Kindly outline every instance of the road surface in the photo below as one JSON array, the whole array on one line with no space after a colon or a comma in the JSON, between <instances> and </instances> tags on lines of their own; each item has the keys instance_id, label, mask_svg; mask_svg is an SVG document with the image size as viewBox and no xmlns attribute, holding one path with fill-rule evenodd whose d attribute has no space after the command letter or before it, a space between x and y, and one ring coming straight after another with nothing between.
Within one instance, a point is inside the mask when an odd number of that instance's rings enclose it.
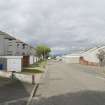
<instances>
[{"instance_id":1,"label":"road surface","mask_svg":"<svg viewBox=\"0 0 105 105\"><path fill-rule=\"evenodd\" d=\"M99 69L95 70L97 69L93 67L84 66L77 64L67 64L60 62L50 62L49 66L48 67L48 71L45 78L39 87L39 88L36 94L36 97L32 100L32 104L30 105L105 105L105 79L101 75L96 72Z\"/></svg>"}]
</instances>

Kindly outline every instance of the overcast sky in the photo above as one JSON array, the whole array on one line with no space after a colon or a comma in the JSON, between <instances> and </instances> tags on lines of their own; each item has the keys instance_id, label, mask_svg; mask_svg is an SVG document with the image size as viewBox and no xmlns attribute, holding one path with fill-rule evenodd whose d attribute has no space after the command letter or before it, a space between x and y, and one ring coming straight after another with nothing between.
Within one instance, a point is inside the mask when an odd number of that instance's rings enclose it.
<instances>
[{"instance_id":1,"label":"overcast sky","mask_svg":"<svg viewBox=\"0 0 105 105\"><path fill-rule=\"evenodd\" d=\"M71 50L86 48L100 43L104 43L105 41L105 1L103 0L0 0L0 30L6 32L10 33L14 36L30 43L33 45L40 44L40 43L49 45L53 50L55 52L63 52Z\"/></svg>"}]
</instances>

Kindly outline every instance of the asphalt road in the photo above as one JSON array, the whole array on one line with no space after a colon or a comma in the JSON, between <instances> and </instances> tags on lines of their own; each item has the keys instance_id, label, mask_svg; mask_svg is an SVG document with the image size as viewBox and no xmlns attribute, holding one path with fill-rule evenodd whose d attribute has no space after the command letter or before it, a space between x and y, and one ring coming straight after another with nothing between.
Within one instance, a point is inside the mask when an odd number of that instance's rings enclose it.
<instances>
[{"instance_id":1,"label":"asphalt road","mask_svg":"<svg viewBox=\"0 0 105 105\"><path fill-rule=\"evenodd\" d=\"M36 97L32 100L32 104L30 105L105 105L105 78L96 71L100 69L98 69L94 67L83 66L78 64L65 64L61 62L50 62L50 63L48 67L49 70L48 71L45 78L39 87L38 91L37 92Z\"/></svg>"}]
</instances>

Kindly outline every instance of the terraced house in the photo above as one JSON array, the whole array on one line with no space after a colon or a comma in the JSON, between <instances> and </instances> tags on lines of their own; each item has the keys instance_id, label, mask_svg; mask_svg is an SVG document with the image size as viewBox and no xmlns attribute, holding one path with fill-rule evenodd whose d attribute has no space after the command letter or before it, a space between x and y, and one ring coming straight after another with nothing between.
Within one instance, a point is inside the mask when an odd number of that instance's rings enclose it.
<instances>
[{"instance_id":1,"label":"terraced house","mask_svg":"<svg viewBox=\"0 0 105 105\"><path fill-rule=\"evenodd\" d=\"M32 64L35 62L36 62L35 51L35 49L33 47L26 43L17 39L10 35L4 32L0 31L0 62L1 66L0 64L0 69L6 69L8 71L21 71L21 67L25 65ZM11 64L12 67L8 68ZM9 60L11 59L11 61L7 61ZM15 70L18 69L20 70ZM20 61L20 65L19 63Z\"/></svg>"}]
</instances>

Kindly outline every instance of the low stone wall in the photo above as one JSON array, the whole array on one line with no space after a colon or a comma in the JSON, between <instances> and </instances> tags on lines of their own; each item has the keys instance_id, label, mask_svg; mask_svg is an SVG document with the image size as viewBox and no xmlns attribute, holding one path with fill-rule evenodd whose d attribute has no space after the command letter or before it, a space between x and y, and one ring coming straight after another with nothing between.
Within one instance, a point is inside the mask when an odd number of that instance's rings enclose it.
<instances>
[{"instance_id":1,"label":"low stone wall","mask_svg":"<svg viewBox=\"0 0 105 105\"><path fill-rule=\"evenodd\" d=\"M12 73L10 72L0 71L0 77L9 78L11 77Z\"/></svg>"},{"instance_id":2,"label":"low stone wall","mask_svg":"<svg viewBox=\"0 0 105 105\"><path fill-rule=\"evenodd\" d=\"M96 66L100 65L99 64L94 62L90 62L86 60L82 57L80 57L79 63L83 65Z\"/></svg>"},{"instance_id":3,"label":"low stone wall","mask_svg":"<svg viewBox=\"0 0 105 105\"><path fill-rule=\"evenodd\" d=\"M23 82L29 83L33 84L31 83L39 83L40 81L41 75L43 74L27 74L17 73L13 73L14 79L17 79ZM0 77L9 78L13 77L12 76L12 72L0 71Z\"/></svg>"},{"instance_id":4,"label":"low stone wall","mask_svg":"<svg viewBox=\"0 0 105 105\"><path fill-rule=\"evenodd\" d=\"M42 74L26 74L14 73L15 77L19 80L23 82L32 83L39 83L41 75Z\"/></svg>"}]
</instances>

